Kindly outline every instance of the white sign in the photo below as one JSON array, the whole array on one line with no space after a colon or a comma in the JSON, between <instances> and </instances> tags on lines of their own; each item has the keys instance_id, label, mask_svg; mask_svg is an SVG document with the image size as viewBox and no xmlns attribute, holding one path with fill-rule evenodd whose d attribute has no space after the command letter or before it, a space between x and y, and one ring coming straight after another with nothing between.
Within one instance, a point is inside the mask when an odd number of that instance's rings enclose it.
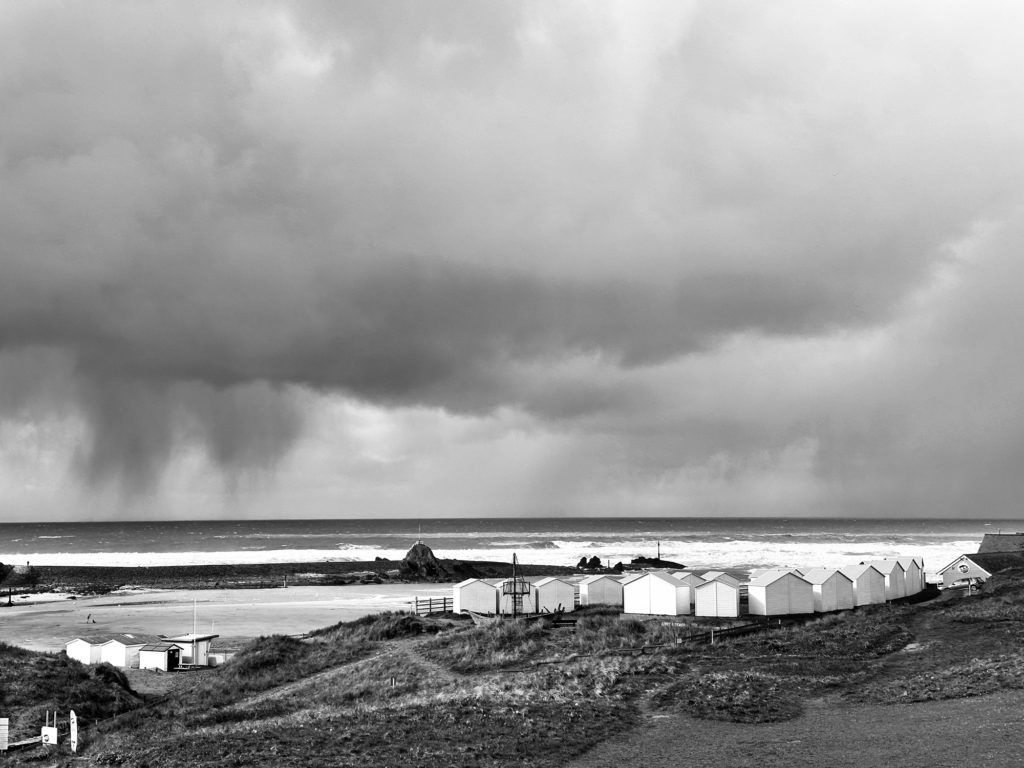
<instances>
[{"instance_id":1,"label":"white sign","mask_svg":"<svg viewBox=\"0 0 1024 768\"><path fill-rule=\"evenodd\" d=\"M70 745L73 753L77 753L78 739L78 728L77 717L75 711L71 709L70 714Z\"/></svg>"},{"instance_id":2,"label":"white sign","mask_svg":"<svg viewBox=\"0 0 1024 768\"><path fill-rule=\"evenodd\" d=\"M41 736L42 744L47 745L58 745L58 730L56 726L45 726L41 728Z\"/></svg>"},{"instance_id":3,"label":"white sign","mask_svg":"<svg viewBox=\"0 0 1024 768\"><path fill-rule=\"evenodd\" d=\"M0 718L0 752L4 752L8 750L9 718Z\"/></svg>"}]
</instances>

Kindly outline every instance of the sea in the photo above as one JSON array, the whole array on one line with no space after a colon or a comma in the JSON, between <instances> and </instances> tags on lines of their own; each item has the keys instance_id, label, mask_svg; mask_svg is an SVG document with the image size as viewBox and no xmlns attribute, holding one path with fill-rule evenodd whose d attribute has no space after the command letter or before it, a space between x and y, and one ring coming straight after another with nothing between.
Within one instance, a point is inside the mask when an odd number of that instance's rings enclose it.
<instances>
[{"instance_id":1,"label":"sea","mask_svg":"<svg viewBox=\"0 0 1024 768\"><path fill-rule=\"evenodd\" d=\"M523 518L160 521L0 523L0 564L123 566L337 561L400 560L417 540L426 543L439 558L510 562L515 554L521 563L567 566L595 557L608 567L638 557L658 557L695 568L838 567L873 559L913 556L922 557L931 575L963 553L976 552L984 533L1024 531L1024 520L744 518Z\"/></svg>"}]
</instances>

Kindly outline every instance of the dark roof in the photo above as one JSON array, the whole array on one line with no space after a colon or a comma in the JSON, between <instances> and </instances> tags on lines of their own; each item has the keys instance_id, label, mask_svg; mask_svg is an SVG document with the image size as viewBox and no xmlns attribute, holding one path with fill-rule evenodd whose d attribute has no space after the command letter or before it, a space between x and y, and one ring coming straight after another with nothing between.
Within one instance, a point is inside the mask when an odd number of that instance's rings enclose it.
<instances>
[{"instance_id":1,"label":"dark roof","mask_svg":"<svg viewBox=\"0 0 1024 768\"><path fill-rule=\"evenodd\" d=\"M150 643L140 648L140 651L149 651L166 652L172 650L177 650L179 647L171 643L164 643Z\"/></svg>"},{"instance_id":2,"label":"dark roof","mask_svg":"<svg viewBox=\"0 0 1024 768\"><path fill-rule=\"evenodd\" d=\"M73 642L76 640L80 640L93 645L99 645L109 641L115 636L111 634L105 634L101 635L97 634L98 635L83 635L77 636L68 642Z\"/></svg>"},{"instance_id":3,"label":"dark roof","mask_svg":"<svg viewBox=\"0 0 1024 768\"><path fill-rule=\"evenodd\" d=\"M985 534L982 541L979 546L978 553L1003 553L1017 551L1024 551L1024 533L1018 533L1008 534Z\"/></svg>"},{"instance_id":4,"label":"dark roof","mask_svg":"<svg viewBox=\"0 0 1024 768\"><path fill-rule=\"evenodd\" d=\"M119 633L109 636L108 642L117 641L124 645L129 646L144 645L150 643L158 642L162 639L157 635L140 633Z\"/></svg>"},{"instance_id":5,"label":"dark roof","mask_svg":"<svg viewBox=\"0 0 1024 768\"><path fill-rule=\"evenodd\" d=\"M1019 567L1024 567L1024 551L1012 551L1008 552L995 552L979 553L967 555L968 558L979 566L990 573L994 573L1008 568Z\"/></svg>"}]
</instances>

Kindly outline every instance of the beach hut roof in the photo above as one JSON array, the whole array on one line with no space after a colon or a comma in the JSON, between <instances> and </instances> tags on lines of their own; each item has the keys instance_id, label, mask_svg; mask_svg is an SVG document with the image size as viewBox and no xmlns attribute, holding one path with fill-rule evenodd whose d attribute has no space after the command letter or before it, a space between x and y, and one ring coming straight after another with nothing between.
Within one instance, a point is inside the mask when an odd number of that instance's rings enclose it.
<instances>
[{"instance_id":1,"label":"beach hut roof","mask_svg":"<svg viewBox=\"0 0 1024 768\"><path fill-rule=\"evenodd\" d=\"M632 573L625 575L620 578L620 581L623 585L628 584L648 574L645 572L639 572L637 573Z\"/></svg>"},{"instance_id":2,"label":"beach hut roof","mask_svg":"<svg viewBox=\"0 0 1024 768\"><path fill-rule=\"evenodd\" d=\"M601 580L609 580L621 584L620 580L609 574L598 574L584 577L579 583L581 584L591 584Z\"/></svg>"},{"instance_id":3,"label":"beach hut roof","mask_svg":"<svg viewBox=\"0 0 1024 768\"><path fill-rule=\"evenodd\" d=\"M571 583L563 579L556 577L545 577L533 583L533 587L540 587L548 584L554 582L561 582L565 584L571 585Z\"/></svg>"},{"instance_id":4,"label":"beach hut roof","mask_svg":"<svg viewBox=\"0 0 1024 768\"><path fill-rule=\"evenodd\" d=\"M642 575L658 579L675 586L681 586L682 582L678 579L670 574L663 571L650 571Z\"/></svg>"},{"instance_id":5,"label":"beach hut roof","mask_svg":"<svg viewBox=\"0 0 1024 768\"><path fill-rule=\"evenodd\" d=\"M909 570L911 565L918 565L917 559L912 557L901 557L896 559L904 568L905 570Z\"/></svg>"},{"instance_id":6,"label":"beach hut roof","mask_svg":"<svg viewBox=\"0 0 1024 768\"><path fill-rule=\"evenodd\" d=\"M459 583L454 586L457 588L464 587L477 581L480 581L480 579L474 578L468 578Z\"/></svg>"},{"instance_id":7,"label":"beach hut roof","mask_svg":"<svg viewBox=\"0 0 1024 768\"><path fill-rule=\"evenodd\" d=\"M140 648L140 651L166 652L172 650L177 649L177 646L172 643L166 642L160 642L158 643L150 643L145 645Z\"/></svg>"},{"instance_id":8,"label":"beach hut roof","mask_svg":"<svg viewBox=\"0 0 1024 768\"><path fill-rule=\"evenodd\" d=\"M106 642L117 642L126 646L141 646L153 642L158 642L163 639L159 635L146 634L118 633L108 636L111 638Z\"/></svg>"},{"instance_id":9,"label":"beach hut roof","mask_svg":"<svg viewBox=\"0 0 1024 768\"><path fill-rule=\"evenodd\" d=\"M870 564L863 563L861 564L846 566L839 569L843 574L853 579L858 579L866 570L875 570L880 575L885 576L882 572Z\"/></svg>"},{"instance_id":10,"label":"beach hut roof","mask_svg":"<svg viewBox=\"0 0 1024 768\"><path fill-rule=\"evenodd\" d=\"M807 581L804 577L791 570L777 570L775 571L767 571L751 578L749 584L755 586L766 586L771 584L786 576L792 576L803 581Z\"/></svg>"},{"instance_id":11,"label":"beach hut roof","mask_svg":"<svg viewBox=\"0 0 1024 768\"><path fill-rule=\"evenodd\" d=\"M177 642L200 642L214 639L220 636L216 634L205 634L187 633L185 634L168 637L161 637L157 638L158 641Z\"/></svg>"},{"instance_id":12,"label":"beach hut roof","mask_svg":"<svg viewBox=\"0 0 1024 768\"><path fill-rule=\"evenodd\" d=\"M938 574L943 574L962 560L967 559L982 569L990 573L994 573L1009 568L1017 568L1024 567L1024 552L989 552L987 553L976 553L962 555L940 570Z\"/></svg>"},{"instance_id":13,"label":"beach hut roof","mask_svg":"<svg viewBox=\"0 0 1024 768\"><path fill-rule=\"evenodd\" d=\"M804 579L813 584L822 584L833 576L837 574L851 582L854 580L840 569L816 568L807 570L803 574Z\"/></svg>"},{"instance_id":14,"label":"beach hut roof","mask_svg":"<svg viewBox=\"0 0 1024 768\"><path fill-rule=\"evenodd\" d=\"M97 634L95 635L77 636L64 644L66 645L76 641L82 641L94 645L100 645L109 641L114 638L114 634Z\"/></svg>"},{"instance_id":15,"label":"beach hut roof","mask_svg":"<svg viewBox=\"0 0 1024 768\"><path fill-rule=\"evenodd\" d=\"M695 591L713 587L717 585L723 585L732 589L739 589L739 582L735 580L721 579L713 579L707 580L703 583L693 587Z\"/></svg>"},{"instance_id":16,"label":"beach hut roof","mask_svg":"<svg viewBox=\"0 0 1024 768\"><path fill-rule=\"evenodd\" d=\"M871 561L870 564L885 575L886 574L890 574L897 569L906 571L902 564L897 560L882 559L884 560Z\"/></svg>"}]
</instances>

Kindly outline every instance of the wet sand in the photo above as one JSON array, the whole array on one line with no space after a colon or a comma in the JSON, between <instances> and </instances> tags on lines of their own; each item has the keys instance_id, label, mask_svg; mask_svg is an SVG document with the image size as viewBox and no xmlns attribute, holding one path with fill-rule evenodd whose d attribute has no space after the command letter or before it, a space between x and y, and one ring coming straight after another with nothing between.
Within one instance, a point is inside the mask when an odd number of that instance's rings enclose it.
<instances>
[{"instance_id":1,"label":"wet sand","mask_svg":"<svg viewBox=\"0 0 1024 768\"><path fill-rule=\"evenodd\" d=\"M15 598L13 607L0 607L0 641L35 650L55 652L76 636L119 632L175 635L193 631L193 600L195 600L196 630L218 634L225 638L249 638L272 634L298 634L381 611L412 610L413 598L451 596L451 584L385 584L377 585L309 586L269 589L185 590L150 590L41 602L20 602Z\"/></svg>"}]
</instances>

